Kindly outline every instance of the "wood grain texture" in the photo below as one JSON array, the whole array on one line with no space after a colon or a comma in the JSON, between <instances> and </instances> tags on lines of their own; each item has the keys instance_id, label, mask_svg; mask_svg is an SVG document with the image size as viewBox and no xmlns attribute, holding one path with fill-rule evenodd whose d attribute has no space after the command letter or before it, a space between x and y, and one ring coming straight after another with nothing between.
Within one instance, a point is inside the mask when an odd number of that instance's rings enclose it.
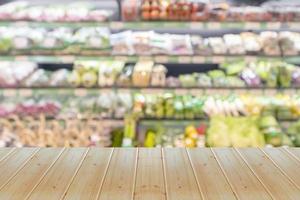
<instances>
[{"instance_id":1,"label":"wood grain texture","mask_svg":"<svg viewBox=\"0 0 300 200\"><path fill-rule=\"evenodd\" d=\"M178 148L174 149L170 148L165 148L163 155L165 162L166 186L167 195L167 199L174 200L195 200L204 199L199 188L188 157L185 148Z\"/></svg>"},{"instance_id":2,"label":"wood grain texture","mask_svg":"<svg viewBox=\"0 0 300 200\"><path fill-rule=\"evenodd\" d=\"M166 200L166 199L163 168L162 153L160 148L150 149L144 148L139 149L136 182L135 189L134 200Z\"/></svg>"},{"instance_id":3,"label":"wood grain texture","mask_svg":"<svg viewBox=\"0 0 300 200\"><path fill-rule=\"evenodd\" d=\"M5 160L5 158L6 160L8 156L13 153L16 149L14 148L0 148L0 165L1 163L1 162Z\"/></svg>"},{"instance_id":4,"label":"wood grain texture","mask_svg":"<svg viewBox=\"0 0 300 200\"><path fill-rule=\"evenodd\" d=\"M284 200L291 199L295 199L299 198L300 190L284 175L282 173L272 162L260 149L249 148L237 149L240 154L243 157L254 172L260 179L276 199L280 199Z\"/></svg>"},{"instance_id":5,"label":"wood grain texture","mask_svg":"<svg viewBox=\"0 0 300 200\"><path fill-rule=\"evenodd\" d=\"M0 190L0 199L13 200L17 200L22 199L30 193L32 189L36 186L43 177L47 171L62 153L63 149L59 148L45 148L36 153L33 157L17 174L7 185Z\"/></svg>"},{"instance_id":6,"label":"wood grain texture","mask_svg":"<svg viewBox=\"0 0 300 200\"><path fill-rule=\"evenodd\" d=\"M231 188L217 162L211 150L206 148L197 149L187 149L196 177L201 188L203 192L204 199L236 199L236 198Z\"/></svg>"},{"instance_id":7,"label":"wood grain texture","mask_svg":"<svg viewBox=\"0 0 300 200\"><path fill-rule=\"evenodd\" d=\"M72 178L82 161L87 151L87 148L67 148L63 153L57 162L53 166L39 184L30 194L27 199L34 200L41 200L41 196L43 200L57 200L62 198L68 186L72 180Z\"/></svg>"},{"instance_id":8,"label":"wood grain texture","mask_svg":"<svg viewBox=\"0 0 300 200\"><path fill-rule=\"evenodd\" d=\"M1 164L0 171L0 188L3 188L18 172L18 171L22 169L25 165L34 155L38 150L39 149L31 148L24 148L22 149L18 149L7 157Z\"/></svg>"},{"instance_id":9,"label":"wood grain texture","mask_svg":"<svg viewBox=\"0 0 300 200\"><path fill-rule=\"evenodd\" d=\"M122 149L115 149L112 156L103 185L100 191L99 200L132 200L133 198L136 171L138 150L134 148L126 148Z\"/></svg>"},{"instance_id":10,"label":"wood grain texture","mask_svg":"<svg viewBox=\"0 0 300 200\"><path fill-rule=\"evenodd\" d=\"M299 162L291 157L283 148L264 148L266 149L262 149L262 150L269 158L282 172L288 178L298 187L298 190L300 187L300 175L299 171L300 167L300 162Z\"/></svg>"},{"instance_id":11,"label":"wood grain texture","mask_svg":"<svg viewBox=\"0 0 300 200\"><path fill-rule=\"evenodd\" d=\"M69 200L92 199L96 199L104 180L105 175L109 165L113 150L114 149L108 148L104 149L98 148L92 148L88 153L82 165L70 187L67 192L64 199Z\"/></svg>"},{"instance_id":12,"label":"wood grain texture","mask_svg":"<svg viewBox=\"0 0 300 200\"><path fill-rule=\"evenodd\" d=\"M300 162L300 148L289 148L284 150L286 150L286 152L287 152L295 159Z\"/></svg>"},{"instance_id":13,"label":"wood grain texture","mask_svg":"<svg viewBox=\"0 0 300 200\"><path fill-rule=\"evenodd\" d=\"M299 199L300 195L300 149L294 148L268 148L262 149L248 148L238 149L228 148L196 149L174 148L154 148L150 149L142 148L64 148L42 148L0 149L0 200L25 200L29 199L42 200L143 200L184 200L219 199L230 200L239 199L244 200Z\"/></svg>"},{"instance_id":14,"label":"wood grain texture","mask_svg":"<svg viewBox=\"0 0 300 200\"><path fill-rule=\"evenodd\" d=\"M263 199L272 199L268 192L261 183L247 166L245 162L235 153L233 149L229 148L216 148L211 151L213 151L221 167L224 171L235 193L239 199L245 199L249 200L258 199L262 200Z\"/></svg>"}]
</instances>

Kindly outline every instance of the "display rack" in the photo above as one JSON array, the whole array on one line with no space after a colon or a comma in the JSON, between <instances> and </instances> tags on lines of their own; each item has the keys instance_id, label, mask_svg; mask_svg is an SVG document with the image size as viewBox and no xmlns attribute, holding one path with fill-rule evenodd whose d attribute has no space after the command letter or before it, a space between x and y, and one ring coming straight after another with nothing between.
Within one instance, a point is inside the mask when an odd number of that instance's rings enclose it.
<instances>
[{"instance_id":1,"label":"display rack","mask_svg":"<svg viewBox=\"0 0 300 200\"><path fill-rule=\"evenodd\" d=\"M49 97L57 97L56 102L60 97L69 96L73 100L85 101L90 97L98 97L103 93L115 92L115 94L122 93L126 93L132 96L137 94L162 95L168 93L182 97L189 96L220 97L220 99L230 96L245 96L249 95L255 97L260 96L265 97L280 96L278 99L268 102L274 114L274 119L282 122L287 121L292 123L298 119L298 110L293 107L300 107L299 102L300 87L293 85L289 87L270 87L266 86L256 87L216 87L212 86L174 87L158 87L150 86L146 87L124 86L114 84L111 86L104 87L96 86L92 87L50 86L32 86L28 87L22 86L6 86L0 87L0 98L3 100L9 99L16 100L28 100L30 105L32 99L38 101L34 102L41 105L45 99ZM59 69L73 69L73 64L77 61L123 61L127 64L136 63L142 61L153 61L158 64L164 64L168 70L169 73L176 77L181 74L185 74L195 72L201 73L213 69L219 69L222 64L227 63L241 61L251 62L262 61L281 61L300 65L300 56L299 52L292 55L283 55L283 48L278 44L279 52L277 56L265 55L261 53L241 55L226 54L224 55L205 54L171 55L154 55L116 55L112 53L111 46L105 48L104 52L98 55L79 52L73 54L60 51L55 52L54 48L46 49L46 53L39 53L37 48L32 51L25 49L22 55L22 50L10 49L0 54L0 61L28 61L38 63L38 69L45 69L52 71ZM84 22L80 21L76 22L55 22L0 20L0 27L22 27L43 28L50 29L60 27L67 27L76 30L83 27L105 27L109 28L111 34L118 33L126 30L141 31L153 31L160 33L201 35L205 38L209 36L222 36L225 34L239 34L242 32L249 32L260 33L264 31L291 31L300 33L300 21L264 21L260 22L248 21L160 21L126 21L118 18L122 13L122 1L114 2L118 7L113 19L103 22ZM198 124L203 121L206 123L210 121L210 116L203 114L203 117L195 117L191 119L182 118L178 119L166 117L145 117L135 116L136 113L131 110L120 117L113 116L115 113L110 116L104 116L93 113L89 114L83 113L85 108L79 108L73 113L72 117L84 121L91 119L103 124L107 121L125 124L124 138L132 141L129 146L134 144L134 139L141 137L140 134L145 138L146 132L140 127L150 127L161 121L166 127L173 124L184 127L193 124ZM292 119L281 118L277 116L281 108L283 112L293 110L296 117ZM41 120L43 125L43 120L68 119L70 116L58 115L48 116ZM288 99L289 97L297 99L282 105L276 101ZM144 102L133 102L131 107L141 104L147 104ZM242 116L245 114L239 111L237 116ZM99 106L99 110L108 108ZM63 100L60 100L65 104L70 103ZM145 109L137 107L139 111ZM188 137L184 135L185 139L192 139ZM95 109L94 104L90 109ZM144 140L140 140L141 146ZM167 108L163 108L164 112Z\"/></svg>"}]
</instances>

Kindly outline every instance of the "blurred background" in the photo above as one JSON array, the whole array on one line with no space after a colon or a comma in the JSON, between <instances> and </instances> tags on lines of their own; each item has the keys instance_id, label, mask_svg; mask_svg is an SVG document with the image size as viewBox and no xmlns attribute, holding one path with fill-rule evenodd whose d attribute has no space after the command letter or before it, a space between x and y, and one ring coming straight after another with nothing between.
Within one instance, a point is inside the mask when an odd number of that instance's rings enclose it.
<instances>
[{"instance_id":1,"label":"blurred background","mask_svg":"<svg viewBox=\"0 0 300 200\"><path fill-rule=\"evenodd\" d=\"M300 79L300 0L282 1L245 0L241 1L211 0L118 0L62 1L6 1L0 0L0 147L12 146L67 147L92 146L111 147L229 147L300 146L300 97L299 93Z\"/></svg>"}]
</instances>

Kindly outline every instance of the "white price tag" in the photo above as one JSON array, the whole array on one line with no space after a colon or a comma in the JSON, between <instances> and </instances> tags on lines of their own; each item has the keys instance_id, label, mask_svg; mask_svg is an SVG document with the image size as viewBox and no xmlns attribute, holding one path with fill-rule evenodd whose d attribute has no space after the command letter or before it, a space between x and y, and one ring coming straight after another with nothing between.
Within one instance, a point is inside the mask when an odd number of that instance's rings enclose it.
<instances>
[{"instance_id":1,"label":"white price tag","mask_svg":"<svg viewBox=\"0 0 300 200\"><path fill-rule=\"evenodd\" d=\"M167 63L168 61L168 56L155 56L154 60L155 58L155 62L160 63Z\"/></svg>"},{"instance_id":2,"label":"white price tag","mask_svg":"<svg viewBox=\"0 0 300 200\"><path fill-rule=\"evenodd\" d=\"M143 89L140 91L144 94L157 94L157 89Z\"/></svg>"},{"instance_id":3,"label":"white price tag","mask_svg":"<svg viewBox=\"0 0 300 200\"><path fill-rule=\"evenodd\" d=\"M245 61L248 62L253 62L257 60L257 57L253 56L245 56Z\"/></svg>"},{"instance_id":4,"label":"white price tag","mask_svg":"<svg viewBox=\"0 0 300 200\"><path fill-rule=\"evenodd\" d=\"M216 90L214 89L206 89L205 92L206 95L213 95L217 94Z\"/></svg>"},{"instance_id":5,"label":"white price tag","mask_svg":"<svg viewBox=\"0 0 300 200\"><path fill-rule=\"evenodd\" d=\"M251 94L255 95L259 95L259 96L263 95L264 92L263 89L254 89L249 91L251 91Z\"/></svg>"},{"instance_id":6,"label":"white price tag","mask_svg":"<svg viewBox=\"0 0 300 200\"><path fill-rule=\"evenodd\" d=\"M189 56L179 56L178 59L178 63L191 63L191 57Z\"/></svg>"},{"instance_id":7,"label":"white price tag","mask_svg":"<svg viewBox=\"0 0 300 200\"><path fill-rule=\"evenodd\" d=\"M85 89L75 89L74 92L75 96L86 96L87 92L87 90Z\"/></svg>"},{"instance_id":8,"label":"white price tag","mask_svg":"<svg viewBox=\"0 0 300 200\"><path fill-rule=\"evenodd\" d=\"M28 61L29 60L28 56L16 56L15 59L15 61Z\"/></svg>"},{"instance_id":9,"label":"white price tag","mask_svg":"<svg viewBox=\"0 0 300 200\"><path fill-rule=\"evenodd\" d=\"M192 59L192 63L194 63L201 64L205 62L205 57L201 56L193 56Z\"/></svg>"},{"instance_id":10,"label":"white price tag","mask_svg":"<svg viewBox=\"0 0 300 200\"><path fill-rule=\"evenodd\" d=\"M110 28L116 30L116 29L120 29L124 28L124 23L122 22L111 22L110 24Z\"/></svg>"},{"instance_id":11,"label":"white price tag","mask_svg":"<svg viewBox=\"0 0 300 200\"><path fill-rule=\"evenodd\" d=\"M6 89L3 91L3 95L6 97L11 97L16 96L16 89Z\"/></svg>"},{"instance_id":12,"label":"white price tag","mask_svg":"<svg viewBox=\"0 0 300 200\"><path fill-rule=\"evenodd\" d=\"M75 61L75 57L73 56L63 56L59 59L64 63L73 63Z\"/></svg>"},{"instance_id":13,"label":"white price tag","mask_svg":"<svg viewBox=\"0 0 300 200\"><path fill-rule=\"evenodd\" d=\"M20 89L19 91L19 95L25 97L32 96L32 90L30 89Z\"/></svg>"},{"instance_id":14,"label":"white price tag","mask_svg":"<svg viewBox=\"0 0 300 200\"><path fill-rule=\"evenodd\" d=\"M175 91L175 94L180 95L184 95L188 94L188 89L175 89L174 93Z\"/></svg>"},{"instance_id":15,"label":"white price tag","mask_svg":"<svg viewBox=\"0 0 300 200\"><path fill-rule=\"evenodd\" d=\"M223 56L213 56L212 60L214 64L215 63L224 63L225 61L225 57Z\"/></svg>"},{"instance_id":16,"label":"white price tag","mask_svg":"<svg viewBox=\"0 0 300 200\"><path fill-rule=\"evenodd\" d=\"M299 29L300 25L300 23L298 22L290 22L289 24L288 22L288 27L291 29Z\"/></svg>"},{"instance_id":17,"label":"white price tag","mask_svg":"<svg viewBox=\"0 0 300 200\"><path fill-rule=\"evenodd\" d=\"M141 61L151 61L154 59L152 57L148 56L140 56L138 60Z\"/></svg>"},{"instance_id":18,"label":"white price tag","mask_svg":"<svg viewBox=\"0 0 300 200\"><path fill-rule=\"evenodd\" d=\"M190 92L190 94L196 96L203 95L204 91L203 89L191 89Z\"/></svg>"},{"instance_id":19,"label":"white price tag","mask_svg":"<svg viewBox=\"0 0 300 200\"><path fill-rule=\"evenodd\" d=\"M282 92L285 92L283 93L289 96L292 96L296 94L297 94L297 93L296 89L286 89Z\"/></svg>"},{"instance_id":20,"label":"white price tag","mask_svg":"<svg viewBox=\"0 0 300 200\"><path fill-rule=\"evenodd\" d=\"M279 22L268 22L267 24L267 28L270 29L276 29L276 30L280 28L281 28L281 23Z\"/></svg>"},{"instance_id":21,"label":"white price tag","mask_svg":"<svg viewBox=\"0 0 300 200\"><path fill-rule=\"evenodd\" d=\"M120 61L127 62L128 58L127 56L116 56L115 55L114 60Z\"/></svg>"},{"instance_id":22,"label":"white price tag","mask_svg":"<svg viewBox=\"0 0 300 200\"><path fill-rule=\"evenodd\" d=\"M216 94L223 95L223 96L227 96L230 92L230 90L228 89L218 89L217 91L216 89Z\"/></svg>"},{"instance_id":23,"label":"white price tag","mask_svg":"<svg viewBox=\"0 0 300 200\"><path fill-rule=\"evenodd\" d=\"M260 27L260 23L256 22L248 22L245 24L245 28L248 29L259 29Z\"/></svg>"},{"instance_id":24,"label":"white price tag","mask_svg":"<svg viewBox=\"0 0 300 200\"><path fill-rule=\"evenodd\" d=\"M121 93L130 93L130 90L128 89L118 89L118 92Z\"/></svg>"},{"instance_id":25,"label":"white price tag","mask_svg":"<svg viewBox=\"0 0 300 200\"><path fill-rule=\"evenodd\" d=\"M233 93L241 95L246 94L247 94L249 90L245 89L237 89L233 91L235 92Z\"/></svg>"},{"instance_id":26,"label":"white price tag","mask_svg":"<svg viewBox=\"0 0 300 200\"><path fill-rule=\"evenodd\" d=\"M276 95L278 92L276 89L265 89L264 92L265 95L272 96Z\"/></svg>"},{"instance_id":27,"label":"white price tag","mask_svg":"<svg viewBox=\"0 0 300 200\"><path fill-rule=\"evenodd\" d=\"M204 27L202 22L191 22L190 25L190 29L195 30L203 29L203 27Z\"/></svg>"},{"instance_id":28,"label":"white price tag","mask_svg":"<svg viewBox=\"0 0 300 200\"><path fill-rule=\"evenodd\" d=\"M208 22L207 24L207 28L210 29L221 29L221 23L217 22Z\"/></svg>"}]
</instances>

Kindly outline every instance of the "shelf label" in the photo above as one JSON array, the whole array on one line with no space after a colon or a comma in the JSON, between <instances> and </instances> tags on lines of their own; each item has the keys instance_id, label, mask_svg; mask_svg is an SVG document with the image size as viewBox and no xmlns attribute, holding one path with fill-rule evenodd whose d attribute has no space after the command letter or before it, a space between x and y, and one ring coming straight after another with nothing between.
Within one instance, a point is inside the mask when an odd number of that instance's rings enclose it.
<instances>
[{"instance_id":1,"label":"shelf label","mask_svg":"<svg viewBox=\"0 0 300 200\"><path fill-rule=\"evenodd\" d=\"M233 93L241 95L249 93L248 91L250 90L244 89L237 89L233 91L235 92Z\"/></svg>"},{"instance_id":2,"label":"shelf label","mask_svg":"<svg viewBox=\"0 0 300 200\"><path fill-rule=\"evenodd\" d=\"M87 94L87 90L85 89L75 89L74 92L75 96L86 96Z\"/></svg>"},{"instance_id":3,"label":"shelf label","mask_svg":"<svg viewBox=\"0 0 300 200\"><path fill-rule=\"evenodd\" d=\"M258 59L254 56L245 56L245 61L248 62L253 62L257 60Z\"/></svg>"},{"instance_id":4,"label":"shelf label","mask_svg":"<svg viewBox=\"0 0 300 200\"><path fill-rule=\"evenodd\" d=\"M203 95L204 91L203 89L191 89L190 92L190 94L196 96Z\"/></svg>"},{"instance_id":5,"label":"shelf label","mask_svg":"<svg viewBox=\"0 0 300 200\"><path fill-rule=\"evenodd\" d=\"M213 56L212 59L213 63L221 63L225 62L225 57L223 56Z\"/></svg>"},{"instance_id":6,"label":"shelf label","mask_svg":"<svg viewBox=\"0 0 300 200\"><path fill-rule=\"evenodd\" d=\"M155 62L160 63L167 63L168 61L168 56L155 56L154 60L155 58Z\"/></svg>"},{"instance_id":7,"label":"shelf label","mask_svg":"<svg viewBox=\"0 0 300 200\"><path fill-rule=\"evenodd\" d=\"M32 96L32 90L30 89L20 89L19 91L19 95L25 97Z\"/></svg>"},{"instance_id":8,"label":"shelf label","mask_svg":"<svg viewBox=\"0 0 300 200\"><path fill-rule=\"evenodd\" d=\"M299 29L300 25L300 23L298 22L290 22L289 24L288 22L288 27L291 29Z\"/></svg>"},{"instance_id":9,"label":"shelf label","mask_svg":"<svg viewBox=\"0 0 300 200\"><path fill-rule=\"evenodd\" d=\"M216 92L216 94L224 95L225 96L229 94L230 92L230 90L228 89L217 89Z\"/></svg>"},{"instance_id":10,"label":"shelf label","mask_svg":"<svg viewBox=\"0 0 300 200\"><path fill-rule=\"evenodd\" d=\"M131 92L130 89L118 89L118 92L121 93L130 93Z\"/></svg>"},{"instance_id":11,"label":"shelf label","mask_svg":"<svg viewBox=\"0 0 300 200\"><path fill-rule=\"evenodd\" d=\"M248 22L245 24L245 28L248 29L259 29L260 27L260 23L256 22Z\"/></svg>"},{"instance_id":12,"label":"shelf label","mask_svg":"<svg viewBox=\"0 0 300 200\"><path fill-rule=\"evenodd\" d=\"M251 91L251 94L256 95L263 95L264 91L261 89L255 89L251 90L248 91Z\"/></svg>"},{"instance_id":13,"label":"shelf label","mask_svg":"<svg viewBox=\"0 0 300 200\"><path fill-rule=\"evenodd\" d=\"M137 59L140 61L151 61L154 59L152 57L148 56L141 56Z\"/></svg>"},{"instance_id":14,"label":"shelf label","mask_svg":"<svg viewBox=\"0 0 300 200\"><path fill-rule=\"evenodd\" d=\"M184 95L188 94L188 90L186 89L175 89L174 93L178 95Z\"/></svg>"},{"instance_id":15,"label":"shelf label","mask_svg":"<svg viewBox=\"0 0 300 200\"><path fill-rule=\"evenodd\" d=\"M270 29L277 29L281 28L281 23L279 22L268 22L267 24L267 28Z\"/></svg>"},{"instance_id":16,"label":"shelf label","mask_svg":"<svg viewBox=\"0 0 300 200\"><path fill-rule=\"evenodd\" d=\"M124 28L124 23L122 22L111 22L110 24L110 28L113 29L120 29Z\"/></svg>"},{"instance_id":17,"label":"shelf label","mask_svg":"<svg viewBox=\"0 0 300 200\"><path fill-rule=\"evenodd\" d=\"M210 29L221 29L221 23L217 22L208 22L207 24L207 28Z\"/></svg>"},{"instance_id":18,"label":"shelf label","mask_svg":"<svg viewBox=\"0 0 300 200\"><path fill-rule=\"evenodd\" d=\"M28 56L16 56L15 59L15 61L28 61L28 59L29 61Z\"/></svg>"},{"instance_id":19,"label":"shelf label","mask_svg":"<svg viewBox=\"0 0 300 200\"><path fill-rule=\"evenodd\" d=\"M191 57L189 56L179 56L178 59L178 63L191 63Z\"/></svg>"},{"instance_id":20,"label":"shelf label","mask_svg":"<svg viewBox=\"0 0 300 200\"><path fill-rule=\"evenodd\" d=\"M127 56L115 56L114 59L115 60L126 62L127 62L128 58Z\"/></svg>"},{"instance_id":21,"label":"shelf label","mask_svg":"<svg viewBox=\"0 0 300 200\"><path fill-rule=\"evenodd\" d=\"M205 57L201 56L193 56L192 59L192 63L197 63L202 64L200 63L205 63Z\"/></svg>"},{"instance_id":22,"label":"shelf label","mask_svg":"<svg viewBox=\"0 0 300 200\"><path fill-rule=\"evenodd\" d=\"M216 94L216 91L213 89L205 89L205 94L208 95L212 95Z\"/></svg>"},{"instance_id":23,"label":"shelf label","mask_svg":"<svg viewBox=\"0 0 300 200\"><path fill-rule=\"evenodd\" d=\"M158 90L156 89L141 89L141 93L150 94L157 94L158 92ZM163 93L163 92L161 89L162 93Z\"/></svg>"},{"instance_id":24,"label":"shelf label","mask_svg":"<svg viewBox=\"0 0 300 200\"><path fill-rule=\"evenodd\" d=\"M195 30L199 29L203 29L203 27L204 27L202 22L191 22L190 25L190 29Z\"/></svg>"},{"instance_id":25,"label":"shelf label","mask_svg":"<svg viewBox=\"0 0 300 200\"><path fill-rule=\"evenodd\" d=\"M286 89L282 92L286 95L291 96L297 94L297 93L296 89Z\"/></svg>"},{"instance_id":26,"label":"shelf label","mask_svg":"<svg viewBox=\"0 0 300 200\"><path fill-rule=\"evenodd\" d=\"M272 96L276 95L278 91L275 89L265 89L264 92L264 94L270 96L268 95Z\"/></svg>"},{"instance_id":27,"label":"shelf label","mask_svg":"<svg viewBox=\"0 0 300 200\"><path fill-rule=\"evenodd\" d=\"M75 61L75 57L73 56L63 56L60 58L61 62L66 63L73 63Z\"/></svg>"},{"instance_id":28,"label":"shelf label","mask_svg":"<svg viewBox=\"0 0 300 200\"><path fill-rule=\"evenodd\" d=\"M16 96L16 89L4 89L3 94L5 97L11 97Z\"/></svg>"}]
</instances>

